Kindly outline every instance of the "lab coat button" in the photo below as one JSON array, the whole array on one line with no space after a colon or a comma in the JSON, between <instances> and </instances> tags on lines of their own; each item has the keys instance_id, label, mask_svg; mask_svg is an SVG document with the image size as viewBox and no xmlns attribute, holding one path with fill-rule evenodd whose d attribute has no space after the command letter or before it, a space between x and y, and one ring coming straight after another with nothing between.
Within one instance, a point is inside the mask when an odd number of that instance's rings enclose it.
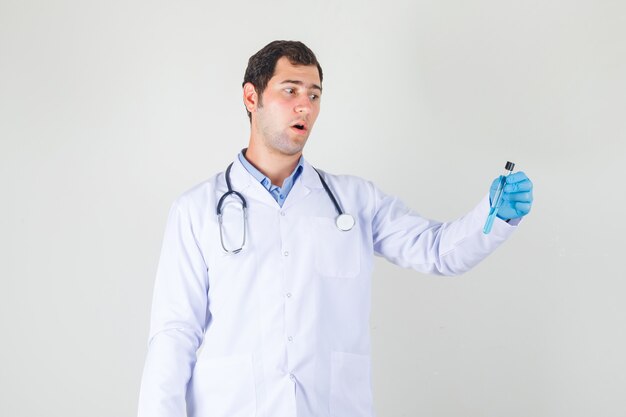
<instances>
[{"instance_id":1,"label":"lab coat button","mask_svg":"<svg viewBox=\"0 0 626 417\"><path fill-rule=\"evenodd\" d=\"M286 292L286 295L289 299L292 295L292 294L288 292L287 294Z\"/></svg>"},{"instance_id":2,"label":"lab coat button","mask_svg":"<svg viewBox=\"0 0 626 417\"><path fill-rule=\"evenodd\" d=\"M280 214L281 216L285 216L287 214L283 211L281 211Z\"/></svg>"},{"instance_id":3,"label":"lab coat button","mask_svg":"<svg viewBox=\"0 0 626 417\"><path fill-rule=\"evenodd\" d=\"M288 341L292 341L293 339L290 335L288 338Z\"/></svg>"},{"instance_id":4,"label":"lab coat button","mask_svg":"<svg viewBox=\"0 0 626 417\"><path fill-rule=\"evenodd\" d=\"M285 251L284 254L285 257L289 256L289 252L287 251Z\"/></svg>"},{"instance_id":5,"label":"lab coat button","mask_svg":"<svg viewBox=\"0 0 626 417\"><path fill-rule=\"evenodd\" d=\"M291 374L289 374L290 379L293 381L295 381L295 375Z\"/></svg>"}]
</instances>

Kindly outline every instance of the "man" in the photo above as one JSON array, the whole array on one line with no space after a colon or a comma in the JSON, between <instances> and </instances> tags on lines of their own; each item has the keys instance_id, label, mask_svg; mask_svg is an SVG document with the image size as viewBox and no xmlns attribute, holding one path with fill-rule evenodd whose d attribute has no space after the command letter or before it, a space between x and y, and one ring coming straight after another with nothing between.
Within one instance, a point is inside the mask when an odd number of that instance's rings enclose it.
<instances>
[{"instance_id":1,"label":"man","mask_svg":"<svg viewBox=\"0 0 626 417\"><path fill-rule=\"evenodd\" d=\"M300 42L274 41L250 58L243 85L243 100L252 124L249 145L226 170L182 195L170 211L155 285L149 347L140 393L139 416L274 417L365 417L373 415L370 381L370 338L369 333L370 289L373 255L383 256L397 265L431 273L451 275L465 272L482 260L510 235L532 204L532 184L522 172L509 176L504 191L504 202L491 234L481 232L490 206L487 195L473 211L457 221L442 223L423 218L361 178L318 172L302 158L302 151L319 114L323 72L313 52Z\"/></svg>"}]
</instances>

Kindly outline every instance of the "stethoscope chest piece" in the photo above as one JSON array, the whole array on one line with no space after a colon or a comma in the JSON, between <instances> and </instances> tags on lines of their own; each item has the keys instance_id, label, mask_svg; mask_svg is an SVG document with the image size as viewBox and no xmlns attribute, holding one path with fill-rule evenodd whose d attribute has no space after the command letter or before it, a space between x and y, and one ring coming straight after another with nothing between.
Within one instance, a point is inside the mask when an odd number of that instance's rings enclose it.
<instances>
[{"instance_id":1,"label":"stethoscope chest piece","mask_svg":"<svg viewBox=\"0 0 626 417\"><path fill-rule=\"evenodd\" d=\"M343 231L347 231L351 230L354 226L355 225L355 221L352 215L343 213L343 214L338 215L336 218L336 225L339 230Z\"/></svg>"}]
</instances>

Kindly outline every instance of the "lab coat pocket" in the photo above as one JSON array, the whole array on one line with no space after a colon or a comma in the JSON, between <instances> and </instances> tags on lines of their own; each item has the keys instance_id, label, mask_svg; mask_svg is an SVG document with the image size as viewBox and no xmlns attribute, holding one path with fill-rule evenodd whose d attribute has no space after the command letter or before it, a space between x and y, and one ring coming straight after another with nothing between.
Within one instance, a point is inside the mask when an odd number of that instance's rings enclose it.
<instances>
[{"instance_id":1,"label":"lab coat pocket","mask_svg":"<svg viewBox=\"0 0 626 417\"><path fill-rule=\"evenodd\" d=\"M335 223L335 218L315 218L313 225L313 232L315 248L315 266L318 273L325 276L347 278L354 277L358 275L360 271L361 253L361 246L359 228L357 223L350 231L345 231L339 230Z\"/></svg>"},{"instance_id":2,"label":"lab coat pocket","mask_svg":"<svg viewBox=\"0 0 626 417\"><path fill-rule=\"evenodd\" d=\"M371 389L370 364L370 356L366 355L343 352L331 352L331 361L330 402L330 417L374 417Z\"/></svg>"},{"instance_id":3,"label":"lab coat pocket","mask_svg":"<svg viewBox=\"0 0 626 417\"><path fill-rule=\"evenodd\" d=\"M256 413L256 399L252 355L232 355L227 356L208 358L198 360L189 384L187 403L189 417L254 417Z\"/></svg>"}]
</instances>

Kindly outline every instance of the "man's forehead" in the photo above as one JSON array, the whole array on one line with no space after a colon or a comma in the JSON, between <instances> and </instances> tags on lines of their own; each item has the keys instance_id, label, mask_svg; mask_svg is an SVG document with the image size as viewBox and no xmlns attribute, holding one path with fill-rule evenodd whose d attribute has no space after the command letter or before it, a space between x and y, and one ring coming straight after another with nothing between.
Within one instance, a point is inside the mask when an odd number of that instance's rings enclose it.
<instances>
[{"instance_id":1,"label":"man's forehead","mask_svg":"<svg viewBox=\"0 0 626 417\"><path fill-rule=\"evenodd\" d=\"M307 65L293 64L286 57L282 57L277 61L274 72L270 82L281 83L289 82L297 84L301 84L307 86L312 86L321 89L321 83L319 77L319 71L316 65Z\"/></svg>"}]
</instances>

